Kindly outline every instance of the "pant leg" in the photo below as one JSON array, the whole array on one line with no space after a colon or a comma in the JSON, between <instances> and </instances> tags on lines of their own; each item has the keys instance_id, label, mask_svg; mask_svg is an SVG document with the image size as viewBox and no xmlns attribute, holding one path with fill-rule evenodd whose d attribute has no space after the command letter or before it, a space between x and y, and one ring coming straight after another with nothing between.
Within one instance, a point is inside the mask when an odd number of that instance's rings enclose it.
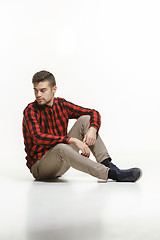
<instances>
[{"instance_id":1,"label":"pant leg","mask_svg":"<svg viewBox=\"0 0 160 240\"><path fill-rule=\"evenodd\" d=\"M70 167L72 167L76 169L89 174L100 179L107 180L108 178L108 168L101 164L93 161L83 156L76 151L68 144L65 144L61 143L59 144L58 144L47 152L37 164L37 162L33 165L31 170L34 177L38 180L52 179L61 175L63 168L66 172Z\"/></svg>"},{"instance_id":2,"label":"pant leg","mask_svg":"<svg viewBox=\"0 0 160 240\"><path fill-rule=\"evenodd\" d=\"M31 172L33 176L36 180L42 180L53 179L64 174L70 167L67 163L68 162L63 161L60 155L59 155L56 150L59 144L47 151L47 153L43 155L43 157L32 166L31 171Z\"/></svg>"},{"instance_id":3,"label":"pant leg","mask_svg":"<svg viewBox=\"0 0 160 240\"><path fill-rule=\"evenodd\" d=\"M69 136L77 138L82 141L90 126L90 116L88 115L84 115L86 116L81 116L75 123L69 132L68 135ZM100 163L101 162L105 159L108 158L110 158L110 156L107 150L107 149L99 135L98 133L97 136L96 143L92 146L89 147L91 151L96 159L96 161ZM71 145L77 152L78 150L74 145Z\"/></svg>"},{"instance_id":4,"label":"pant leg","mask_svg":"<svg viewBox=\"0 0 160 240\"><path fill-rule=\"evenodd\" d=\"M65 144L58 144L49 150L41 159L41 160L36 162L32 167L31 171L33 175L37 180L50 179L63 175L70 167L70 166L76 169L89 174L98 178L106 180L108 179L108 169L103 165L95 162L83 156L78 153L78 149L73 145ZM90 124L90 116L86 115L88 116L83 116L78 119L68 134L69 136L78 138L82 141L85 135L89 128ZM99 135L97 136L96 144L90 148L95 157L98 162L100 162L109 157L109 155L106 148Z\"/></svg>"}]
</instances>

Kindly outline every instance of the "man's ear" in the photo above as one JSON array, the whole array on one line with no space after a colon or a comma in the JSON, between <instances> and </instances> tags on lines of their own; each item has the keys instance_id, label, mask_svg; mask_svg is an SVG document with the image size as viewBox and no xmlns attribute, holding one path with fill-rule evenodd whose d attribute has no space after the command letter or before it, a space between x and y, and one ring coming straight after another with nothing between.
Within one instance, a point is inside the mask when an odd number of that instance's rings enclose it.
<instances>
[{"instance_id":1,"label":"man's ear","mask_svg":"<svg viewBox=\"0 0 160 240\"><path fill-rule=\"evenodd\" d=\"M57 89L57 86L54 86L53 89L52 88L54 95Z\"/></svg>"}]
</instances>

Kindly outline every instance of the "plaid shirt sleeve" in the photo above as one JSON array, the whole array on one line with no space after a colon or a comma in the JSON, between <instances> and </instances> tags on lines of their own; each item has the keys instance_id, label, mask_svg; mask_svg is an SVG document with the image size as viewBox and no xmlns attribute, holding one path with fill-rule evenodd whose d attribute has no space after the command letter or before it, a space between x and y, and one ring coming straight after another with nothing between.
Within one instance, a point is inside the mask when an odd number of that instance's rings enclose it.
<instances>
[{"instance_id":1,"label":"plaid shirt sleeve","mask_svg":"<svg viewBox=\"0 0 160 240\"><path fill-rule=\"evenodd\" d=\"M24 111L24 116L23 120L26 127L29 133L32 138L33 142L34 142L39 145L46 146L53 146L57 144L58 143L68 143L70 137L66 136L58 136L42 132L41 126L39 120L39 116L38 112L35 109L29 108Z\"/></svg>"},{"instance_id":2,"label":"plaid shirt sleeve","mask_svg":"<svg viewBox=\"0 0 160 240\"><path fill-rule=\"evenodd\" d=\"M93 109L85 108L74 104L70 102L65 100L66 99L63 99L64 101L65 106L67 109L69 116L70 119L74 119L72 118L78 119L80 116L85 115L90 115L90 127L94 127L97 131L98 132L101 125L101 116L98 111L97 111Z\"/></svg>"}]
</instances>

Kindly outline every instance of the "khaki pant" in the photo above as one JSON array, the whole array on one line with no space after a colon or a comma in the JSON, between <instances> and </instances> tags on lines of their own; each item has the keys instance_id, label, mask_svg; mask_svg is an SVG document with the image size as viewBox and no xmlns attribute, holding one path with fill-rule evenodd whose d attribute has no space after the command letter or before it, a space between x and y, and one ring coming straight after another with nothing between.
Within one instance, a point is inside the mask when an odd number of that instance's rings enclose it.
<instances>
[{"instance_id":1,"label":"khaki pant","mask_svg":"<svg viewBox=\"0 0 160 240\"><path fill-rule=\"evenodd\" d=\"M97 162L95 162L86 157L79 154L79 150L73 145L60 143L55 146L48 151L43 157L32 166L31 171L33 175L36 180L46 180L55 178L62 175L71 167L81 171L89 174L100 179L107 180L108 178L108 171L109 169L100 163L105 159L110 157L106 148L98 133L95 145L90 147L90 149L96 159ZM75 123L67 135L72 137L77 138L82 141L90 126L90 116L86 115L80 117Z\"/></svg>"}]
</instances>

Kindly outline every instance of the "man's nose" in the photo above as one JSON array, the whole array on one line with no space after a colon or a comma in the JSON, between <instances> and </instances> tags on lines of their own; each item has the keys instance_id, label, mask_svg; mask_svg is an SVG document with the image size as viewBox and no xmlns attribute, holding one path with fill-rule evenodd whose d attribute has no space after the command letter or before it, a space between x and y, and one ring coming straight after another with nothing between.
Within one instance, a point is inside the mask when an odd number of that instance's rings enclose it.
<instances>
[{"instance_id":1,"label":"man's nose","mask_svg":"<svg viewBox=\"0 0 160 240\"><path fill-rule=\"evenodd\" d=\"M41 97L41 92L39 90L37 93L37 97Z\"/></svg>"}]
</instances>

